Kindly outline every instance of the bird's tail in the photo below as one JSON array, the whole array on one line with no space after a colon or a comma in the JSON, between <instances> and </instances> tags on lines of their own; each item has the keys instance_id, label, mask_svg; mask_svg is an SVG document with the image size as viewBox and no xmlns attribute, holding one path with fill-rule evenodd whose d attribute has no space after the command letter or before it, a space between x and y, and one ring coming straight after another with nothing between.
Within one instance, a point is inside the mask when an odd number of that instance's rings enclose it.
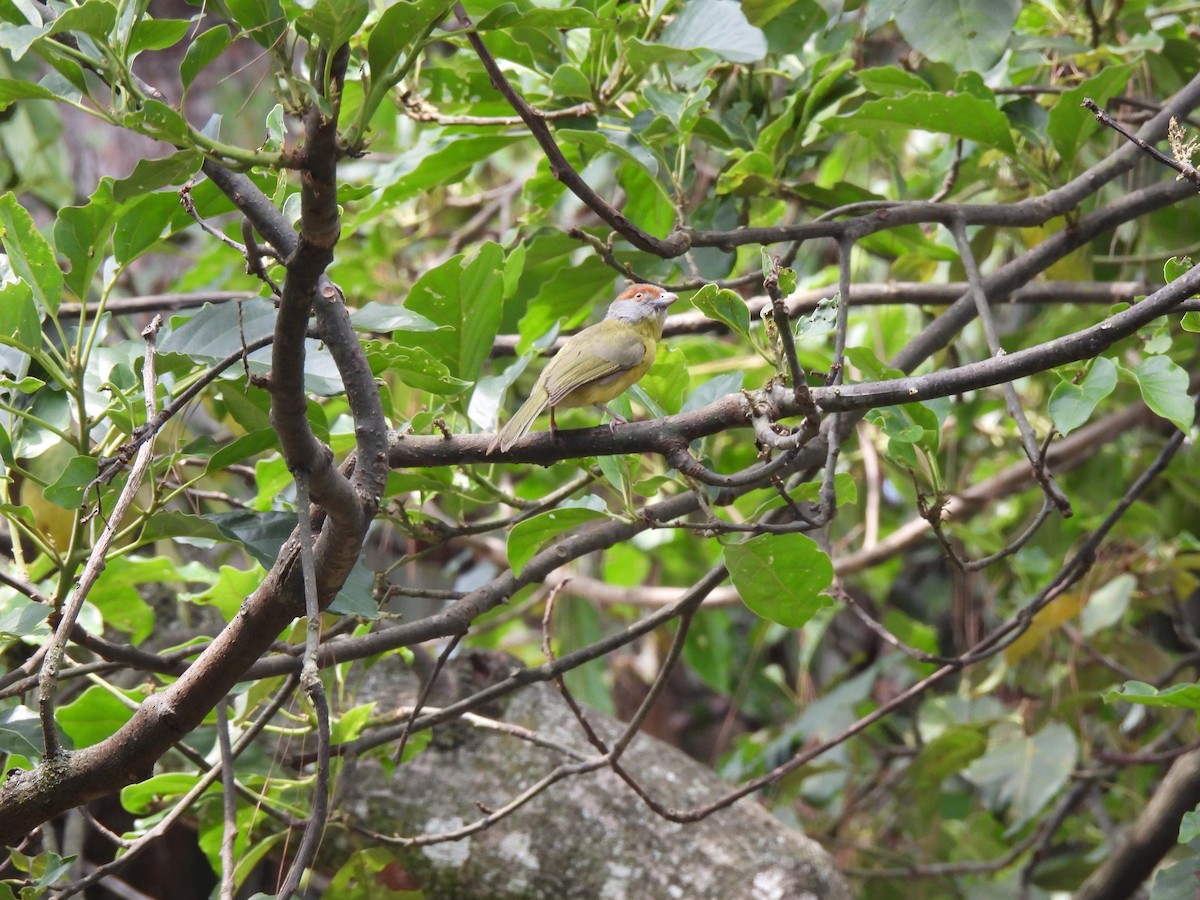
<instances>
[{"instance_id":1,"label":"bird's tail","mask_svg":"<svg viewBox=\"0 0 1200 900\"><path fill-rule=\"evenodd\" d=\"M491 455L498 447L503 453L507 451L522 437L527 433L535 420L547 406L548 396L543 389L532 394L508 421L498 433L489 445L486 452Z\"/></svg>"}]
</instances>

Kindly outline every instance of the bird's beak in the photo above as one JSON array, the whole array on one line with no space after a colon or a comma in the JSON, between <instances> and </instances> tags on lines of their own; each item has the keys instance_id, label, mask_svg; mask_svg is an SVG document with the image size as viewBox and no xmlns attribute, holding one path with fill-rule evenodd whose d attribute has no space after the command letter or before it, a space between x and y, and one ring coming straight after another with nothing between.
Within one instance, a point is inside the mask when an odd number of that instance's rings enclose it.
<instances>
[{"instance_id":1,"label":"bird's beak","mask_svg":"<svg viewBox=\"0 0 1200 900\"><path fill-rule=\"evenodd\" d=\"M660 297L653 301L654 306L658 309L665 309L678 300L678 296L674 293L670 292L665 292Z\"/></svg>"}]
</instances>

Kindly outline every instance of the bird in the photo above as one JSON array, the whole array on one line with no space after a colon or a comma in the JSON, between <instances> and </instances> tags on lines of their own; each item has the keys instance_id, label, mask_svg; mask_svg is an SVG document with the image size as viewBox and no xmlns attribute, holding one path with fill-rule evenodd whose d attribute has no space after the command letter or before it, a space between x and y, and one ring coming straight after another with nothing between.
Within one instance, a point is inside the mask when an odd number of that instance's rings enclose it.
<instances>
[{"instance_id":1,"label":"bird","mask_svg":"<svg viewBox=\"0 0 1200 900\"><path fill-rule=\"evenodd\" d=\"M625 423L625 419L604 406L639 380L651 368L669 306L678 299L677 295L658 286L643 283L632 285L621 292L609 307L604 319L571 336L541 372L527 400L496 435L487 448L488 455L499 449L504 453L527 433L537 416L549 406L551 434L556 431L555 409L594 405L613 416L613 424Z\"/></svg>"}]
</instances>

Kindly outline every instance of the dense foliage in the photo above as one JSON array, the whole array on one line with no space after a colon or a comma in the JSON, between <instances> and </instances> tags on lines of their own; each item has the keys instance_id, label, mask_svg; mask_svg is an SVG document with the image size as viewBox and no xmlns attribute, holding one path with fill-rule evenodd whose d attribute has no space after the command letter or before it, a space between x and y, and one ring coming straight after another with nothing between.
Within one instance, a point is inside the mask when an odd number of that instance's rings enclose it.
<instances>
[{"instance_id":1,"label":"dense foliage","mask_svg":"<svg viewBox=\"0 0 1200 900\"><path fill-rule=\"evenodd\" d=\"M1168 765L1194 765L1194 671L1200 660L1196 451L1191 441L1200 273L1189 264L1200 228L1192 112L1200 103L1200 37L1194 3L1042 0L686 0L515 2L228 0L161 10L147 3L0 1L3 287L0 291L0 511L7 523L0 595L4 838L12 844L49 817L121 788L133 840L183 813L194 818L214 870L240 879L267 853L291 854L282 822L323 818L323 779L280 769L272 754L285 724L294 747L349 743L364 757L420 753L432 716L411 727L353 693L362 667L388 654L419 662L483 647L508 651L586 704L641 721L656 700L655 728L826 845L865 897L1024 896L1081 888L1098 898L1151 875L1200 797L1196 773L1162 781ZM593 409L560 411L557 436L538 430L505 454L485 450L562 336L590 322L629 280L658 283L680 294L651 372L614 407L632 422L608 428ZM37 890L79 878L45 836L14 853L7 874ZM80 156L134 134L160 142L143 158L82 185ZM248 737L227 754L243 794L221 796L217 747L229 728ZM1159 871L1154 897L1187 896L1194 859ZM1085 99L1162 151L1160 160L1098 121ZM1129 828L1157 835L1133 862L1115 851ZM238 840L222 855L222 810L233 807ZM315 547L296 527L311 491ZM322 607L322 653L303 614Z\"/></svg>"}]
</instances>

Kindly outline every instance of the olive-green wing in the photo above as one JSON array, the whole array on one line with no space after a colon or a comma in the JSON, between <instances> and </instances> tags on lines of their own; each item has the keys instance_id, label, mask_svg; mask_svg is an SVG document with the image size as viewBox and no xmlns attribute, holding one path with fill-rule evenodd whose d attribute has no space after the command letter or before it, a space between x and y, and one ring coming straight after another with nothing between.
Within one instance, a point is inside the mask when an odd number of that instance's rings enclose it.
<instances>
[{"instance_id":1,"label":"olive-green wing","mask_svg":"<svg viewBox=\"0 0 1200 900\"><path fill-rule=\"evenodd\" d=\"M611 331L608 335L589 335L581 333L567 342L544 371L545 386L549 396L548 405L555 406L576 389L632 369L644 360L647 350L645 343L636 333L623 335L612 341Z\"/></svg>"}]
</instances>

